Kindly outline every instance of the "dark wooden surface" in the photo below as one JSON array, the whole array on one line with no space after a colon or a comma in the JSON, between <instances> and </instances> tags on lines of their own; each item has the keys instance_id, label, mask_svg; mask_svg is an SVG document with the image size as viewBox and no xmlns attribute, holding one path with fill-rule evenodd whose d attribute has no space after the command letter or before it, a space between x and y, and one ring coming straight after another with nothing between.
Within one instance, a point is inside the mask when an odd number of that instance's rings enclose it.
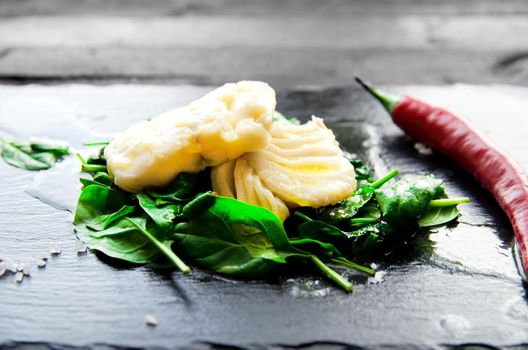
<instances>
[{"instance_id":1,"label":"dark wooden surface","mask_svg":"<svg viewBox=\"0 0 528 350\"><path fill-rule=\"evenodd\" d=\"M492 1L488 0L403 0L399 1L331 0L326 1L310 0L159 0L94 0L90 1L48 0L2 0L0 8L0 82L19 83L34 81L55 82L74 80L102 82L115 81L132 81L166 83L220 84L228 80L253 79L265 80L277 87L289 87L302 85L323 86L349 85L357 73L377 82L393 84L443 84L455 82L528 84L528 2L521 0Z\"/></svg>"},{"instance_id":2,"label":"dark wooden surface","mask_svg":"<svg viewBox=\"0 0 528 350\"><path fill-rule=\"evenodd\" d=\"M458 167L438 155L426 156L417 153L412 142L390 123L384 111L364 92L355 88L282 91L279 95L279 108L284 112L304 118L313 113L326 118L344 148L358 153L372 164L379 175L396 166L405 175L434 173L444 180L451 196L471 196L473 203L463 206L458 225L434 230L426 244L430 249L411 249L399 259L380 263L378 277L373 280L357 274L344 272L355 284L354 294L347 294L310 272L300 277L286 275L273 280L244 282L225 279L197 270L189 276L157 273L148 268L121 268L97 258L93 253L78 256L70 213L56 209L30 195L38 181L42 199L57 204L76 200L70 184L77 183L79 165L73 157L48 172L34 174L0 163L0 258L27 261L33 265L32 274L19 284L10 273L0 278L0 348L17 349L121 348L126 347L214 349L308 349L393 348L402 349L488 348L495 346L521 348L528 336L528 307L523 286L516 272L511 253L512 232L508 222L490 196ZM113 85L109 86L63 85L49 87L34 86L0 87L0 136L24 138L36 135L64 139L78 149L84 141L107 138L133 122L185 103L202 94L207 88L139 85ZM465 115L496 140L524 166L528 167L526 128L519 127L528 95L525 88L458 86L451 87L409 87L394 89L397 93L409 92L445 105ZM44 269L35 268L35 257L56 242L63 248L62 254L51 259ZM157 327L146 327L143 316L148 313L154 314L159 322Z\"/></svg>"}]
</instances>

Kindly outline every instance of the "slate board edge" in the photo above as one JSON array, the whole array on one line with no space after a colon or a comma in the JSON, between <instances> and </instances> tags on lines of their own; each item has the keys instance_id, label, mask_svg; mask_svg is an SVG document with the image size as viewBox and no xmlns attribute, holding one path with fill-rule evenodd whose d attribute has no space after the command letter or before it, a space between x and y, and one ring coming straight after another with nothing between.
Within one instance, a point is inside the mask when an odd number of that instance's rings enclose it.
<instances>
[{"instance_id":1,"label":"slate board edge","mask_svg":"<svg viewBox=\"0 0 528 350\"><path fill-rule=\"evenodd\" d=\"M352 344L328 341L319 341L297 344L247 344L242 346L202 341L197 341L190 344L175 348L177 349L200 350L265 350L269 349L276 350L297 349L301 350L316 349L321 349L326 350L383 349L390 350L395 349L404 350L427 349L465 350L496 349L528 349L528 343L505 345L493 345L478 343L444 344L434 347L422 345L409 345L411 344L389 345L381 344L374 346L364 347ZM73 345L57 343L8 341L0 345L0 350L66 350L70 349L89 350L98 350L102 349L107 350L135 349L164 350L169 348L156 346L150 347L137 348L111 344L97 343L82 345Z\"/></svg>"}]
</instances>

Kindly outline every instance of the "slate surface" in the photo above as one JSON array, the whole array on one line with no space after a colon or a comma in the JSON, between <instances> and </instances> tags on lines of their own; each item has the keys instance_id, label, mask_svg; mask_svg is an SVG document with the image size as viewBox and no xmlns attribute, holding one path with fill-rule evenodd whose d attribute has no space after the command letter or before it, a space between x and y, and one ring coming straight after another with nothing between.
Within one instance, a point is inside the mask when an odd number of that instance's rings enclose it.
<instances>
[{"instance_id":1,"label":"slate surface","mask_svg":"<svg viewBox=\"0 0 528 350\"><path fill-rule=\"evenodd\" d=\"M92 254L77 255L70 212L56 209L33 196L39 196L58 207L68 207L74 202L77 163L70 159L49 172L34 174L0 164L0 258L35 262L35 256L57 243L62 247L62 254L51 259L44 269L33 267L31 276L17 284L9 273L0 278L0 348L56 349L75 347L104 348L125 347L176 348L308 348L344 349L356 346L370 348L441 348L472 344L521 347L528 340L528 308L524 289L515 269L511 255L512 230L490 195L455 165L439 155L424 156L417 153L412 142L390 123L382 109L363 92L355 88L279 92L279 108L286 113L304 118L312 114L323 116L334 129L343 147L368 159L378 174L397 166L404 175L434 173L445 180L450 194L470 196L474 203L463 207L459 225L436 230L429 236L432 249L410 249L406 256L380 263L380 271L374 280L355 274L349 276L356 282L354 293L349 295L311 273L299 278L285 276L269 281L240 282L217 277L200 270L188 276L160 274L146 267L127 269L109 265ZM94 131L115 132L131 123L184 103L204 93L208 88L188 87L115 85L105 86L71 85L46 87L34 85L20 87L0 86L0 136L13 138L37 135L66 140L76 148L86 141L109 138ZM522 88L461 86L447 87L410 87L393 89L397 92L409 91L452 107L464 113L528 168L527 131L524 121L528 92ZM154 313L160 324L156 327L145 326L145 313Z\"/></svg>"}]
</instances>

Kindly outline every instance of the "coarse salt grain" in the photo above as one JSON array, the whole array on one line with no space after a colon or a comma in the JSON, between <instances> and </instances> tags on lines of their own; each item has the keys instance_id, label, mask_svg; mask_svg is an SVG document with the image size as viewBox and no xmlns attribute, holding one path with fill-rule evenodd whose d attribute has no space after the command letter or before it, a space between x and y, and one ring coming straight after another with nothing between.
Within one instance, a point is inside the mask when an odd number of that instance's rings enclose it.
<instances>
[{"instance_id":1,"label":"coarse salt grain","mask_svg":"<svg viewBox=\"0 0 528 350\"><path fill-rule=\"evenodd\" d=\"M146 314L145 317L145 323L149 326L153 326L153 327L157 326L158 322L156 318L153 314Z\"/></svg>"},{"instance_id":2,"label":"coarse salt grain","mask_svg":"<svg viewBox=\"0 0 528 350\"><path fill-rule=\"evenodd\" d=\"M50 252L52 255L56 255L61 254L62 251L59 245L57 244L53 244L50 248Z\"/></svg>"},{"instance_id":3,"label":"coarse salt grain","mask_svg":"<svg viewBox=\"0 0 528 350\"><path fill-rule=\"evenodd\" d=\"M1 262L0 265L0 278L3 274L4 275L7 270L6 264L3 263L5 262Z\"/></svg>"},{"instance_id":4,"label":"coarse salt grain","mask_svg":"<svg viewBox=\"0 0 528 350\"><path fill-rule=\"evenodd\" d=\"M20 271L15 274L15 278L16 282L21 283L24 277L24 276L23 272Z\"/></svg>"},{"instance_id":5,"label":"coarse salt grain","mask_svg":"<svg viewBox=\"0 0 528 350\"><path fill-rule=\"evenodd\" d=\"M424 155L430 155L433 153L432 149L422 143L418 143L420 142L414 144L414 148L416 149L419 154Z\"/></svg>"},{"instance_id":6,"label":"coarse salt grain","mask_svg":"<svg viewBox=\"0 0 528 350\"><path fill-rule=\"evenodd\" d=\"M80 241L77 241L76 244L77 254L83 254L87 252L87 245Z\"/></svg>"},{"instance_id":7,"label":"coarse salt grain","mask_svg":"<svg viewBox=\"0 0 528 350\"><path fill-rule=\"evenodd\" d=\"M40 268L42 268L46 266L46 260L39 259L38 261L37 259L37 266Z\"/></svg>"},{"instance_id":8,"label":"coarse salt grain","mask_svg":"<svg viewBox=\"0 0 528 350\"><path fill-rule=\"evenodd\" d=\"M6 264L6 269L13 273L16 273L17 271L17 265L14 261L10 260L8 260Z\"/></svg>"},{"instance_id":9,"label":"coarse salt grain","mask_svg":"<svg viewBox=\"0 0 528 350\"><path fill-rule=\"evenodd\" d=\"M49 257L49 253L45 252L47 253L42 253L37 256L37 260L47 260Z\"/></svg>"},{"instance_id":10,"label":"coarse salt grain","mask_svg":"<svg viewBox=\"0 0 528 350\"><path fill-rule=\"evenodd\" d=\"M24 275L29 276L31 271L31 267L29 263L25 263L24 262L22 271Z\"/></svg>"}]
</instances>

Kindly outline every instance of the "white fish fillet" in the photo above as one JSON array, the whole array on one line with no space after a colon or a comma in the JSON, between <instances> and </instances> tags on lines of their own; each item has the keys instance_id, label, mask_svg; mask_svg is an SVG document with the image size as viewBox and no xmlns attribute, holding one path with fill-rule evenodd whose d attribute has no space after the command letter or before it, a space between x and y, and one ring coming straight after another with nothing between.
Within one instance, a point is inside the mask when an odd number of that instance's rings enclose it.
<instances>
[{"instance_id":1,"label":"white fish fillet","mask_svg":"<svg viewBox=\"0 0 528 350\"><path fill-rule=\"evenodd\" d=\"M261 149L268 144L270 137L269 130L276 104L275 91L267 83L252 81L242 81L237 83L228 83L186 106L163 114L149 121L142 122L131 127L119 135L106 147L105 152L109 172L114 178L115 183L124 190L135 193L141 192L145 187L166 185L181 172L197 173L208 166L214 166L236 158L247 152L253 152Z\"/></svg>"},{"instance_id":2,"label":"white fish fillet","mask_svg":"<svg viewBox=\"0 0 528 350\"><path fill-rule=\"evenodd\" d=\"M267 147L259 151L248 153L238 159L214 168L212 174L213 189L221 195L233 197L250 204L262 206L272 211L283 221L289 216L289 208L305 206L314 208L334 204L352 195L356 186L354 168L344 156L332 131L328 129L320 118L312 117L311 121L302 125L294 125L283 122L275 123L270 130L271 140Z\"/></svg>"}]
</instances>

